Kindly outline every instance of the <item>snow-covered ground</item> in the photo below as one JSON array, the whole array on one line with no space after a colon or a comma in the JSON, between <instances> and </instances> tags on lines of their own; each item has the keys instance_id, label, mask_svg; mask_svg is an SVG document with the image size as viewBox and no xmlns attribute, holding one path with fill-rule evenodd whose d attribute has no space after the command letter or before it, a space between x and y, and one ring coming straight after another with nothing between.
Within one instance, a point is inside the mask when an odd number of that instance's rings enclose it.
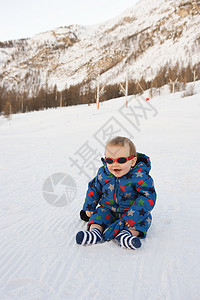
<instances>
[{"instance_id":1,"label":"snow-covered ground","mask_svg":"<svg viewBox=\"0 0 200 300\"><path fill-rule=\"evenodd\" d=\"M10 120L0 117L0 290L0 300L78 300L112 300L130 299L145 300L200 300L200 244L199 235L200 188L199 184L200 172L200 143L199 139L200 83L196 85L197 94L184 98L180 97L183 92L172 94L166 92L146 102L140 97L129 97L129 108L124 107L124 98L110 100L101 104L98 111L95 105L61 108L12 116ZM75 244L75 235L78 230L86 228L86 224L79 219L79 212L82 207L89 177L93 177L94 170L101 164L96 158L104 153L103 145L107 139L116 134L131 136L137 147L138 152L148 153L152 161L152 173L158 195L157 203L153 212L153 223L141 248L136 251L122 249L112 242L83 247ZM72 193L67 199L72 201L56 208L56 200L52 206L46 201L47 197L43 193L45 187L44 183L62 173L66 175L69 187L69 178L73 179L77 188L76 195ZM56 184L50 195L67 195L67 184Z\"/></svg>"}]
</instances>

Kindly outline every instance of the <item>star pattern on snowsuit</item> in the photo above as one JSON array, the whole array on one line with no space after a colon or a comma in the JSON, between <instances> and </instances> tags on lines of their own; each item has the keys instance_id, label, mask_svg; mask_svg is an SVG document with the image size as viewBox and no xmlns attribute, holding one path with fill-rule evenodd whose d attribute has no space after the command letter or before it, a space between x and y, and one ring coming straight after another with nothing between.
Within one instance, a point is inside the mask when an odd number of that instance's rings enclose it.
<instances>
[{"instance_id":1,"label":"star pattern on snowsuit","mask_svg":"<svg viewBox=\"0 0 200 300\"><path fill-rule=\"evenodd\" d=\"M135 223L136 222L132 220L134 219L131 219L126 222L129 224L132 228L133 226Z\"/></svg>"},{"instance_id":2,"label":"star pattern on snowsuit","mask_svg":"<svg viewBox=\"0 0 200 300\"><path fill-rule=\"evenodd\" d=\"M145 187L149 185L144 181L141 185L141 187Z\"/></svg>"},{"instance_id":3,"label":"star pattern on snowsuit","mask_svg":"<svg viewBox=\"0 0 200 300\"><path fill-rule=\"evenodd\" d=\"M98 175L98 179L100 182L103 178L101 174Z\"/></svg>"},{"instance_id":4,"label":"star pattern on snowsuit","mask_svg":"<svg viewBox=\"0 0 200 300\"><path fill-rule=\"evenodd\" d=\"M141 221L140 223L139 221L140 226L145 226L145 221Z\"/></svg>"},{"instance_id":5,"label":"star pattern on snowsuit","mask_svg":"<svg viewBox=\"0 0 200 300\"><path fill-rule=\"evenodd\" d=\"M87 208L90 212L91 211L93 207L93 205L89 204L88 203Z\"/></svg>"},{"instance_id":6,"label":"star pattern on snowsuit","mask_svg":"<svg viewBox=\"0 0 200 300\"><path fill-rule=\"evenodd\" d=\"M149 196L149 192L147 191L143 191L143 193L147 198Z\"/></svg>"},{"instance_id":7,"label":"star pattern on snowsuit","mask_svg":"<svg viewBox=\"0 0 200 300\"><path fill-rule=\"evenodd\" d=\"M107 196L109 194L107 189L105 189L104 194Z\"/></svg>"},{"instance_id":8,"label":"star pattern on snowsuit","mask_svg":"<svg viewBox=\"0 0 200 300\"><path fill-rule=\"evenodd\" d=\"M152 205L154 205L154 203L152 199L148 200L149 202L149 206Z\"/></svg>"},{"instance_id":9,"label":"star pattern on snowsuit","mask_svg":"<svg viewBox=\"0 0 200 300\"><path fill-rule=\"evenodd\" d=\"M108 226L103 222L102 221L101 225L104 229L105 228Z\"/></svg>"},{"instance_id":10,"label":"star pattern on snowsuit","mask_svg":"<svg viewBox=\"0 0 200 300\"><path fill-rule=\"evenodd\" d=\"M119 229L116 230L115 228L114 231L113 235L116 236L118 234L119 230Z\"/></svg>"},{"instance_id":11,"label":"star pattern on snowsuit","mask_svg":"<svg viewBox=\"0 0 200 300\"><path fill-rule=\"evenodd\" d=\"M139 215L140 215L144 216L146 213L146 211L142 208L143 209L139 210Z\"/></svg>"},{"instance_id":12,"label":"star pattern on snowsuit","mask_svg":"<svg viewBox=\"0 0 200 300\"><path fill-rule=\"evenodd\" d=\"M126 179L128 179L132 178L133 175L130 173L129 172L126 176Z\"/></svg>"},{"instance_id":13,"label":"star pattern on snowsuit","mask_svg":"<svg viewBox=\"0 0 200 300\"><path fill-rule=\"evenodd\" d=\"M109 183L110 181L108 178L103 180L106 182L104 183Z\"/></svg>"},{"instance_id":14,"label":"star pattern on snowsuit","mask_svg":"<svg viewBox=\"0 0 200 300\"><path fill-rule=\"evenodd\" d=\"M141 185L145 182L141 179L142 180L138 181L138 184Z\"/></svg>"},{"instance_id":15,"label":"star pattern on snowsuit","mask_svg":"<svg viewBox=\"0 0 200 300\"><path fill-rule=\"evenodd\" d=\"M141 199L138 201L139 205L144 206L144 203L145 201Z\"/></svg>"},{"instance_id":16,"label":"star pattern on snowsuit","mask_svg":"<svg viewBox=\"0 0 200 300\"><path fill-rule=\"evenodd\" d=\"M102 208L101 209L102 212L106 212L106 209Z\"/></svg>"},{"instance_id":17,"label":"star pattern on snowsuit","mask_svg":"<svg viewBox=\"0 0 200 300\"><path fill-rule=\"evenodd\" d=\"M111 220L111 216L108 214L105 216L107 220Z\"/></svg>"},{"instance_id":18,"label":"star pattern on snowsuit","mask_svg":"<svg viewBox=\"0 0 200 300\"><path fill-rule=\"evenodd\" d=\"M123 191L126 191L125 186L120 185L120 189Z\"/></svg>"},{"instance_id":19,"label":"star pattern on snowsuit","mask_svg":"<svg viewBox=\"0 0 200 300\"><path fill-rule=\"evenodd\" d=\"M89 197L94 196L94 191L89 191L88 195Z\"/></svg>"},{"instance_id":20,"label":"star pattern on snowsuit","mask_svg":"<svg viewBox=\"0 0 200 300\"><path fill-rule=\"evenodd\" d=\"M132 215L136 212L132 209L131 208L128 212L128 216L134 216Z\"/></svg>"},{"instance_id":21,"label":"star pattern on snowsuit","mask_svg":"<svg viewBox=\"0 0 200 300\"><path fill-rule=\"evenodd\" d=\"M117 212L117 208L113 207L111 207L111 209L113 212Z\"/></svg>"},{"instance_id":22,"label":"star pattern on snowsuit","mask_svg":"<svg viewBox=\"0 0 200 300\"><path fill-rule=\"evenodd\" d=\"M129 207L127 207L122 210L125 211L125 212L129 210Z\"/></svg>"},{"instance_id":23,"label":"star pattern on snowsuit","mask_svg":"<svg viewBox=\"0 0 200 300\"><path fill-rule=\"evenodd\" d=\"M143 173L140 171L139 171L135 173L137 177L143 177Z\"/></svg>"},{"instance_id":24,"label":"star pattern on snowsuit","mask_svg":"<svg viewBox=\"0 0 200 300\"><path fill-rule=\"evenodd\" d=\"M111 193L114 189L114 184L110 184L108 188L109 190L110 188Z\"/></svg>"},{"instance_id":25,"label":"star pattern on snowsuit","mask_svg":"<svg viewBox=\"0 0 200 300\"><path fill-rule=\"evenodd\" d=\"M151 218L148 218L147 220L149 227L151 223Z\"/></svg>"},{"instance_id":26,"label":"star pattern on snowsuit","mask_svg":"<svg viewBox=\"0 0 200 300\"><path fill-rule=\"evenodd\" d=\"M154 193L154 188L149 188L149 191L152 193Z\"/></svg>"},{"instance_id":27,"label":"star pattern on snowsuit","mask_svg":"<svg viewBox=\"0 0 200 300\"><path fill-rule=\"evenodd\" d=\"M127 201L127 199L124 195L122 198L121 196L121 201Z\"/></svg>"},{"instance_id":28,"label":"star pattern on snowsuit","mask_svg":"<svg viewBox=\"0 0 200 300\"><path fill-rule=\"evenodd\" d=\"M130 196L131 198L131 193L127 194L125 194L125 197L129 198Z\"/></svg>"},{"instance_id":29,"label":"star pattern on snowsuit","mask_svg":"<svg viewBox=\"0 0 200 300\"><path fill-rule=\"evenodd\" d=\"M132 184L133 186L133 182L129 181L127 185L130 187Z\"/></svg>"}]
</instances>

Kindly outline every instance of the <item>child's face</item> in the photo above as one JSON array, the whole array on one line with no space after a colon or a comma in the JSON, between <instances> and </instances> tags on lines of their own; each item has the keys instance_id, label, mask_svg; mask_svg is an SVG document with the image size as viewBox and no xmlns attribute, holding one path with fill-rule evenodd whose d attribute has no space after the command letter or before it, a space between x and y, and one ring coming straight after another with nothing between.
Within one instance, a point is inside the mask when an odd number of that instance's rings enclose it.
<instances>
[{"instance_id":1,"label":"child's face","mask_svg":"<svg viewBox=\"0 0 200 300\"><path fill-rule=\"evenodd\" d=\"M121 164L115 161L113 164L109 164L107 163L108 170L116 177L121 177L129 172L131 168L135 166L137 158L135 157L131 160L130 160L123 164ZM107 145L105 152L105 156L108 157L115 159L121 157L128 157L130 156L130 152L129 145L127 144L124 146L117 146Z\"/></svg>"}]
</instances>

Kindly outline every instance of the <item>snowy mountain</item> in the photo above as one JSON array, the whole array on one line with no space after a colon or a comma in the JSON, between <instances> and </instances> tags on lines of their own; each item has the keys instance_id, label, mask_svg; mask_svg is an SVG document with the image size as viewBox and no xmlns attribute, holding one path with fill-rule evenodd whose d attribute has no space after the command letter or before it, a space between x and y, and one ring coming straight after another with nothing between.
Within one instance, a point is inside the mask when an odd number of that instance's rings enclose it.
<instances>
[{"instance_id":1,"label":"snowy mountain","mask_svg":"<svg viewBox=\"0 0 200 300\"><path fill-rule=\"evenodd\" d=\"M0 300L125 300L196 300L200 299L199 279L200 275L200 241L198 237L200 233L199 220L200 200L200 163L198 157L200 150L199 130L200 82L196 82L194 96L182 97L183 92L169 93L168 86L162 89L160 96L155 97L149 101L138 103L140 97L129 96L129 108L124 107L124 97L101 103L98 111L95 104L66 107L13 115L10 120L0 116L0 165L1 169L0 176L1 187L0 192ZM78 216L83 204L89 178L87 174L93 177L93 172L101 165L101 160L95 159L98 152L103 156L105 139L116 133L108 130L116 121L115 128L118 134L127 136L129 132L134 136L133 140L139 152L145 153L150 156L152 163L151 175L154 179L158 196L156 205L152 213L154 219L140 250L133 251L120 248L112 241L101 244L83 247L75 244L75 236L78 230L86 230L86 225ZM54 174L70 175L76 183L77 191L75 198L69 203L59 207L50 204L43 195L45 181L54 178ZM67 185L54 180L49 191L50 196L68 194ZM92 170L91 163L95 164L96 169ZM72 163L71 159L78 162L78 164ZM132 115L132 122L127 121ZM135 115L132 111L135 105Z\"/></svg>"},{"instance_id":2,"label":"snowy mountain","mask_svg":"<svg viewBox=\"0 0 200 300\"><path fill-rule=\"evenodd\" d=\"M200 48L200 1L175 0L141 0L118 17L104 23L93 26L87 26L73 25L52 30L37 35L29 39L5 42L0 43L0 71L1 85L8 89L14 89L21 92L28 91L34 96L42 86L52 88L56 85L60 91L73 84L82 83L90 83L93 88L97 74L101 75L101 82L109 84L123 82L128 71L130 79L138 80L142 77L147 80L153 79L162 67L166 65L173 67L178 62L180 66L194 65L200 62L199 52Z\"/></svg>"}]
</instances>

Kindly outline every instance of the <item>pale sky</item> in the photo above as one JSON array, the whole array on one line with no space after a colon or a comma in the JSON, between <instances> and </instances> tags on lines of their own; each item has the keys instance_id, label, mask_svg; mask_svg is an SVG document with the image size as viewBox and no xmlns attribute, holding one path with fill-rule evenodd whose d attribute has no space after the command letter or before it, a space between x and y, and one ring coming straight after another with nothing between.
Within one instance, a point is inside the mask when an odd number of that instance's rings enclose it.
<instances>
[{"instance_id":1,"label":"pale sky","mask_svg":"<svg viewBox=\"0 0 200 300\"><path fill-rule=\"evenodd\" d=\"M24 0L1 0L0 11L1 12L0 19L0 41L4 41L14 39L25 38L34 36L36 34L62 26L67 26L72 24L91 25L106 21L119 15L128 8L133 6L138 0L30 0L32 1Z\"/></svg>"}]
</instances>

